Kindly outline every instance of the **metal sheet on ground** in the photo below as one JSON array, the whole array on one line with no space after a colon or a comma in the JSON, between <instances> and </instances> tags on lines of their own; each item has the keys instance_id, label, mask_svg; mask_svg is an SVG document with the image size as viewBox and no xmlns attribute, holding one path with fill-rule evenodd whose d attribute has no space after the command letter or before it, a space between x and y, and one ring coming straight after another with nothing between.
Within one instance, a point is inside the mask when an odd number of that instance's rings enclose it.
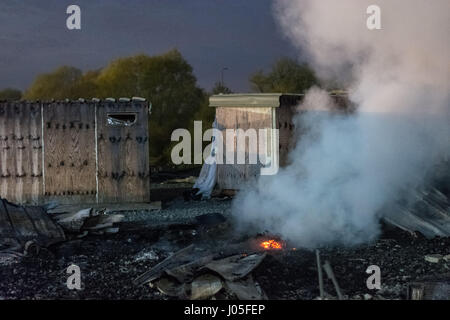
<instances>
[{"instance_id":1,"label":"metal sheet on ground","mask_svg":"<svg viewBox=\"0 0 450 320\"><path fill-rule=\"evenodd\" d=\"M252 254L247 256L241 255L236 255L219 260L213 261L206 265L205 267L220 274L224 279L232 281L245 277L261 263L265 257L266 253L260 254Z\"/></svg>"}]
</instances>

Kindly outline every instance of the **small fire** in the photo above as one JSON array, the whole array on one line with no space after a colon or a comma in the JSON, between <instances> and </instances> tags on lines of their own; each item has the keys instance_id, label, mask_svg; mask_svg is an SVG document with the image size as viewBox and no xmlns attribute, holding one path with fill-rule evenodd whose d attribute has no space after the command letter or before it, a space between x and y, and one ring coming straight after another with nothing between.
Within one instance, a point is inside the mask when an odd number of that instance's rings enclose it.
<instances>
[{"instance_id":1,"label":"small fire","mask_svg":"<svg viewBox=\"0 0 450 320\"><path fill-rule=\"evenodd\" d=\"M264 248L265 249L282 249L282 245L281 243L274 240L269 240L261 242L260 246Z\"/></svg>"}]
</instances>

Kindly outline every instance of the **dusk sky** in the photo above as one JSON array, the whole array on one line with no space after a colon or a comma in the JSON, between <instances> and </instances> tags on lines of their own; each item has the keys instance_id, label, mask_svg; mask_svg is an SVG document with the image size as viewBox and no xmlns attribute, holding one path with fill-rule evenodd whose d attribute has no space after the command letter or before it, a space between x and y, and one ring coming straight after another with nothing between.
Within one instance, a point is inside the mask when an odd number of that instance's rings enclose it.
<instances>
[{"instance_id":1,"label":"dusk sky","mask_svg":"<svg viewBox=\"0 0 450 320\"><path fill-rule=\"evenodd\" d=\"M271 0L97 0L78 0L74 1L56 0L35 1L31 0L0 0L0 88L11 87L25 89L30 85L37 74L48 72L61 65L69 65L80 68L84 71L103 67L114 58L143 53L150 55L159 54L174 48L178 49L193 67L200 86L209 90L219 78L222 67L230 68L225 73L225 83L235 92L250 91L248 79L250 74L259 69L267 70L274 61L283 56L296 57L297 53L289 42L285 39L275 21ZM80 5L81 11L81 30L68 30L66 26L66 8L72 4Z\"/></svg>"}]
</instances>

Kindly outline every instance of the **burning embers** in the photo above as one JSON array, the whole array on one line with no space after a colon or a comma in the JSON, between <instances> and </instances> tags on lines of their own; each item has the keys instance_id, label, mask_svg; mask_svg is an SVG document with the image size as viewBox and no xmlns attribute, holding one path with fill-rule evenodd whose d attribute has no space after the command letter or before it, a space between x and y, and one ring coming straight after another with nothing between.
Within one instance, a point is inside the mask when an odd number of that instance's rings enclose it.
<instances>
[{"instance_id":1,"label":"burning embers","mask_svg":"<svg viewBox=\"0 0 450 320\"><path fill-rule=\"evenodd\" d=\"M260 235L252 238L248 240L249 249L259 252L263 251L267 252L268 251L272 252L273 254L277 253L286 252L292 250L296 250L290 246L285 240L281 239L278 235L268 234L263 234L265 235Z\"/></svg>"},{"instance_id":2,"label":"burning embers","mask_svg":"<svg viewBox=\"0 0 450 320\"><path fill-rule=\"evenodd\" d=\"M261 236L253 238L250 243L253 250L260 251L275 251L279 252L283 251L290 250L292 249L285 240L281 239L279 236L271 234L266 234Z\"/></svg>"},{"instance_id":3,"label":"burning embers","mask_svg":"<svg viewBox=\"0 0 450 320\"><path fill-rule=\"evenodd\" d=\"M282 242L277 241L273 239L269 239L271 240L262 241L260 244L261 247L267 250L279 250L283 249L283 245Z\"/></svg>"}]
</instances>

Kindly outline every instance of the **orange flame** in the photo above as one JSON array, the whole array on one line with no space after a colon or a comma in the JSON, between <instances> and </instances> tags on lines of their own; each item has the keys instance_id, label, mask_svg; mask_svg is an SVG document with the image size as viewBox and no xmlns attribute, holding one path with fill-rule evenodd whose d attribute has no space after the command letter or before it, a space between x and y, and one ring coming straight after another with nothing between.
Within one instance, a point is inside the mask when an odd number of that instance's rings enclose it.
<instances>
[{"instance_id":1,"label":"orange flame","mask_svg":"<svg viewBox=\"0 0 450 320\"><path fill-rule=\"evenodd\" d=\"M265 249L282 249L282 245L281 243L274 240L266 240L268 241L264 241L259 245Z\"/></svg>"}]
</instances>

